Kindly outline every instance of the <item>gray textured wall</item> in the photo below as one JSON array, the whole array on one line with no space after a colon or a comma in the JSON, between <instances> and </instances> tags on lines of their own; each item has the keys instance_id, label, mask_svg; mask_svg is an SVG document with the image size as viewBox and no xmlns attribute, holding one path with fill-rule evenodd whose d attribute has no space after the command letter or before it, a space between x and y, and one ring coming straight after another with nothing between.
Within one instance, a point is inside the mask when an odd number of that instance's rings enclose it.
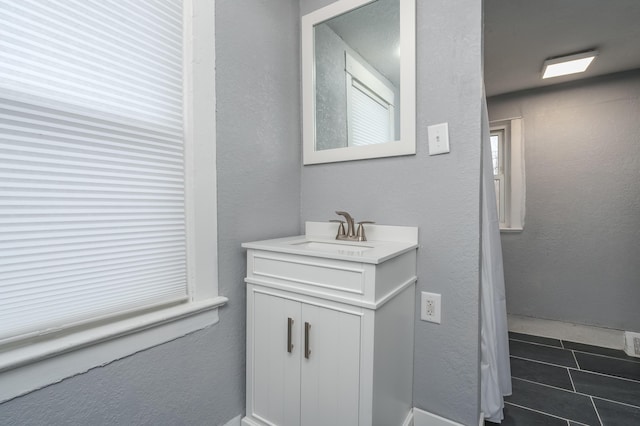
<instances>
[{"instance_id":1,"label":"gray textured wall","mask_svg":"<svg viewBox=\"0 0 640 426\"><path fill-rule=\"evenodd\" d=\"M415 320L415 341L414 406L465 424L477 424L479 407L478 337L479 333L479 291L481 112L482 87L481 72L481 44L482 30L481 3L474 0L432 0L417 2L417 128L418 154L413 156L305 166L302 173L302 220L323 220L334 218L336 209L347 209L359 220L371 219L383 224L419 226L421 247L418 253L418 290L442 293L442 325L437 325ZM445 122L449 123L451 154L429 157L427 151L427 125ZM301 14L308 13L331 2L327 0L301 0Z\"/></svg>"},{"instance_id":2,"label":"gray textured wall","mask_svg":"<svg viewBox=\"0 0 640 426\"><path fill-rule=\"evenodd\" d=\"M298 2L291 0L216 0L217 92L217 113L219 268L219 292L230 299L228 305L220 309L220 324L112 363L0 405L0 425L144 425L221 425L244 411L245 331L245 254L239 245L244 241L299 233L300 227L299 22Z\"/></svg>"},{"instance_id":3,"label":"gray textured wall","mask_svg":"<svg viewBox=\"0 0 640 426\"><path fill-rule=\"evenodd\" d=\"M490 119L495 120L520 116L524 118L526 175L526 222L523 233L502 235L508 308L509 313L617 329L640 331L640 206L640 70L571 85L491 98L488 102Z\"/></svg>"}]
</instances>

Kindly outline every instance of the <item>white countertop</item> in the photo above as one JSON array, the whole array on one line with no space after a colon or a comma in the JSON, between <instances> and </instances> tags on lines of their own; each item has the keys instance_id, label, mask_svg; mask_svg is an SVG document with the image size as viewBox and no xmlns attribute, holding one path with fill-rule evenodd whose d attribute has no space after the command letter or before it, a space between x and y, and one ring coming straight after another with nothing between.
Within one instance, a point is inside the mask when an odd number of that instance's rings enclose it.
<instances>
[{"instance_id":1,"label":"white countertop","mask_svg":"<svg viewBox=\"0 0 640 426\"><path fill-rule=\"evenodd\" d=\"M337 225L320 222L307 222L306 226L307 234L267 240L243 243L242 247L246 248L292 254L366 263L378 264L418 247L417 236L417 228L373 225L367 226L367 233L379 239L372 239L362 242L335 239L335 229ZM382 241L381 237L388 237Z\"/></svg>"}]
</instances>

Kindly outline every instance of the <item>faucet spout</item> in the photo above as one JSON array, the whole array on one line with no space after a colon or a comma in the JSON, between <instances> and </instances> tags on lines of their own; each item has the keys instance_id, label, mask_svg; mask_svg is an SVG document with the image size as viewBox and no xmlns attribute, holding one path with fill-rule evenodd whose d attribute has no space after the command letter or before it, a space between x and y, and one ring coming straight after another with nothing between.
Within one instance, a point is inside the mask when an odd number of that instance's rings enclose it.
<instances>
[{"instance_id":1,"label":"faucet spout","mask_svg":"<svg viewBox=\"0 0 640 426\"><path fill-rule=\"evenodd\" d=\"M346 237L349 238L355 238L355 236L354 221L352 217L348 212L344 211L336 211L336 214L343 216L344 216L347 223L347 230Z\"/></svg>"}]
</instances>

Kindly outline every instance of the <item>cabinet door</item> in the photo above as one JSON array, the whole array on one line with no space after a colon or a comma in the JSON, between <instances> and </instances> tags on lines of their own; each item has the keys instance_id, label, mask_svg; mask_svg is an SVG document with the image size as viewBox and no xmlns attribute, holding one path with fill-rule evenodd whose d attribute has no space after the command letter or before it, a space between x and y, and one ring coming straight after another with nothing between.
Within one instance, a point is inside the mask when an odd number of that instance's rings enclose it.
<instances>
[{"instance_id":1,"label":"cabinet door","mask_svg":"<svg viewBox=\"0 0 640 426\"><path fill-rule=\"evenodd\" d=\"M252 355L253 363L252 368L248 369L247 374L253 374L253 389L252 416L271 424L282 426L300 426L300 365L302 345L300 341L301 332L300 315L301 303L283 298L254 292L252 339L253 343Z\"/></svg>"},{"instance_id":2,"label":"cabinet door","mask_svg":"<svg viewBox=\"0 0 640 426\"><path fill-rule=\"evenodd\" d=\"M360 334L361 316L331 309L302 304L303 340L308 336L308 348L302 347L301 426L323 426L358 425L359 417L359 404ZM305 324L308 324L308 332L305 333Z\"/></svg>"}]
</instances>

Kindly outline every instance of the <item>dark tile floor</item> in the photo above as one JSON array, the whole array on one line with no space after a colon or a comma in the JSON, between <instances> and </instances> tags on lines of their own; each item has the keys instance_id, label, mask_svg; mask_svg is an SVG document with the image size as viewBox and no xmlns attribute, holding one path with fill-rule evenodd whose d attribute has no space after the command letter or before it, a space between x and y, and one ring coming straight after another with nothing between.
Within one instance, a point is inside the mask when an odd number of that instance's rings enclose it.
<instances>
[{"instance_id":1,"label":"dark tile floor","mask_svg":"<svg viewBox=\"0 0 640 426\"><path fill-rule=\"evenodd\" d=\"M559 340L516 333L509 333L513 395L505 398L504 420L501 426L576 426L580 425L597 426L640 426L640 358L629 357L622 351ZM495 423L485 422L487 426Z\"/></svg>"}]
</instances>

